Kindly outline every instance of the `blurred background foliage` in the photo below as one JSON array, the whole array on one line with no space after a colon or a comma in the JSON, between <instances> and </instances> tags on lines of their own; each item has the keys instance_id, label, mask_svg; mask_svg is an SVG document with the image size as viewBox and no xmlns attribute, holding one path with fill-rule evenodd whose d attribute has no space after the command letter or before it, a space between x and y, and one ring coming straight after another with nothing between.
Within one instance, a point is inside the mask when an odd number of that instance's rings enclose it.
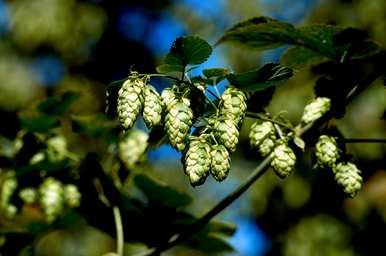
<instances>
[{"instance_id":1,"label":"blurred background foliage","mask_svg":"<svg viewBox=\"0 0 386 256\"><path fill-rule=\"evenodd\" d=\"M109 83L126 77L131 67L143 73L153 72L176 37L187 34L196 34L214 44L224 31L238 21L255 16L264 15L297 24L321 23L365 29L372 39L384 46L386 41L386 2L382 0L278 0L246 0L242 1L220 0L207 1L193 0L170 1L152 0L147 1L103 0L0 0L0 147L1 155L11 155L12 141L18 136L20 128L19 116L28 118L36 115L36 105L48 96L62 95L66 90L78 93L79 97L62 118L62 125L52 132L65 137L70 152L80 157L91 151L101 156L102 165L113 170L119 168L107 155L114 150L99 136L104 131L98 131L91 136L74 133L71 128L70 117L89 121L91 126L97 121L108 126L103 118L105 87ZM314 172L310 159L311 152L307 152L296 173L284 181L280 180L270 172L263 177L246 193L218 217L237 224L238 229L230 241L236 250L228 255L369 255L384 250L382 233L386 228L386 197L385 144L350 144L347 149L356 159L365 179L365 186L355 199L346 199L340 194L327 174ZM191 189L183 172L178 153L168 146L162 146L149 152L147 160L136 168L135 173L147 173L170 185L189 191L195 202L187 207L188 211L200 216L239 184L257 164L257 156L249 151L247 129L253 121L247 119L241 132L241 149L234 154L230 177L220 184L210 180L203 186ZM25 256L30 250L36 255L100 255L114 249L114 242L108 235L86 224L80 215L76 221L84 224L67 229L53 228L35 238L34 246L24 249ZM385 138L385 121L381 120L386 104L383 81L378 80L351 105L344 118L334 122L346 137L374 137ZM296 76L276 90L267 110L275 113L285 110L289 119L295 123L299 120L303 107L312 97L314 83L317 77L312 73L312 66L295 70ZM284 48L258 53L221 45L201 68L191 71L193 75L208 67L226 67L235 71L245 71L269 62L278 62ZM202 255L198 252L177 247L164 255ZM127 193L144 198L129 178L124 187ZM0 237L1 255L14 255L5 238ZM159 90L169 84L155 78L153 83ZM26 209L23 217L33 219L34 209ZM138 245L127 244L127 256ZM0 220L0 230L9 225ZM141 120L137 126L145 130ZM15 224L19 227L25 220ZM227 85L222 83L220 89Z\"/></svg>"}]
</instances>

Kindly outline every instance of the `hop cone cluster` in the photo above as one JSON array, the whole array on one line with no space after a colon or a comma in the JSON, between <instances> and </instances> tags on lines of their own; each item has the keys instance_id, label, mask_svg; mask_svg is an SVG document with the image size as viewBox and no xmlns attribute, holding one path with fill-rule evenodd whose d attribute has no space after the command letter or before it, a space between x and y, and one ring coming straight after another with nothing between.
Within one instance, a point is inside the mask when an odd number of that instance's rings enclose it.
<instances>
[{"instance_id":1,"label":"hop cone cluster","mask_svg":"<svg viewBox=\"0 0 386 256\"><path fill-rule=\"evenodd\" d=\"M245 115L247 107L246 102L246 98L245 94L241 91L239 89L230 87L225 90L221 97L220 115L225 116L232 120L238 125L243 119Z\"/></svg>"},{"instance_id":2,"label":"hop cone cluster","mask_svg":"<svg viewBox=\"0 0 386 256\"><path fill-rule=\"evenodd\" d=\"M323 136L320 136L316 145L316 154L318 165L322 166L323 167L328 167L332 168L337 160L339 156L339 151L338 146L335 139L333 137L325 135L321 135Z\"/></svg>"},{"instance_id":3,"label":"hop cone cluster","mask_svg":"<svg viewBox=\"0 0 386 256\"><path fill-rule=\"evenodd\" d=\"M75 208L79 206L80 206L81 200L81 194L78 189L74 184L68 184L64 186L64 202L71 208Z\"/></svg>"},{"instance_id":4,"label":"hop cone cluster","mask_svg":"<svg viewBox=\"0 0 386 256\"><path fill-rule=\"evenodd\" d=\"M275 129L273 124L271 123L273 122L266 121L262 122L260 121L256 121L251 127L249 135L250 143L253 148L258 148L258 150L262 156L266 156L271 152L275 145L276 137Z\"/></svg>"},{"instance_id":5,"label":"hop cone cluster","mask_svg":"<svg viewBox=\"0 0 386 256\"><path fill-rule=\"evenodd\" d=\"M238 143L238 139L239 133L237 126L232 119L220 118L219 119L215 121L213 129L214 129L214 134L220 144L224 145L230 152L234 152Z\"/></svg>"},{"instance_id":6,"label":"hop cone cluster","mask_svg":"<svg viewBox=\"0 0 386 256\"><path fill-rule=\"evenodd\" d=\"M46 217L48 222L54 221L63 211L64 200L63 199L64 192L62 183L55 179L50 177L50 178L45 179L45 181L40 185L39 190L39 202Z\"/></svg>"},{"instance_id":7,"label":"hop cone cluster","mask_svg":"<svg viewBox=\"0 0 386 256\"><path fill-rule=\"evenodd\" d=\"M210 172L213 177L219 182L224 180L228 175L230 168L230 156L228 150L222 145L213 145L210 152L211 160Z\"/></svg>"},{"instance_id":8,"label":"hop cone cluster","mask_svg":"<svg viewBox=\"0 0 386 256\"><path fill-rule=\"evenodd\" d=\"M185 140L186 140L192 125L193 113L188 104L181 100L174 104L170 108L165 117L165 129L167 133L170 143L173 147L182 152L185 148Z\"/></svg>"},{"instance_id":9,"label":"hop cone cluster","mask_svg":"<svg viewBox=\"0 0 386 256\"><path fill-rule=\"evenodd\" d=\"M17 212L17 208L15 205L11 204L10 200L18 185L17 179L15 177L12 173L7 173L1 185L0 198L0 208L2 212L5 217L10 219L14 217L15 216Z\"/></svg>"},{"instance_id":10,"label":"hop cone cluster","mask_svg":"<svg viewBox=\"0 0 386 256\"><path fill-rule=\"evenodd\" d=\"M125 135L125 136L119 143L119 156L121 160L124 164L127 169L131 169L133 167L141 160L143 155L145 152L148 145L148 134L141 130L133 129Z\"/></svg>"},{"instance_id":11,"label":"hop cone cluster","mask_svg":"<svg viewBox=\"0 0 386 256\"><path fill-rule=\"evenodd\" d=\"M338 163L333 169L333 171L335 175L335 179L338 184L343 187L344 192L351 197L354 197L362 187L363 180L361 176L361 171L357 168L355 164L349 162L347 163Z\"/></svg>"},{"instance_id":12,"label":"hop cone cluster","mask_svg":"<svg viewBox=\"0 0 386 256\"><path fill-rule=\"evenodd\" d=\"M35 203L38 197L38 193L36 189L31 187L26 187L28 188L24 188L19 191L19 196L23 201L24 203L29 204Z\"/></svg>"},{"instance_id":13,"label":"hop cone cluster","mask_svg":"<svg viewBox=\"0 0 386 256\"><path fill-rule=\"evenodd\" d=\"M138 77L136 73L132 73L128 80L126 80L118 92L117 110L118 114L118 118L121 124L124 129L130 129L134 124L139 114L142 110L144 99L142 92L145 87L145 81Z\"/></svg>"},{"instance_id":14,"label":"hop cone cluster","mask_svg":"<svg viewBox=\"0 0 386 256\"><path fill-rule=\"evenodd\" d=\"M296 157L293 151L287 144L283 143L281 143L276 147L272 153L273 160L271 162L271 166L277 175L281 178L285 178L293 171L296 161Z\"/></svg>"},{"instance_id":15,"label":"hop cone cluster","mask_svg":"<svg viewBox=\"0 0 386 256\"><path fill-rule=\"evenodd\" d=\"M144 101L143 116L145 123L149 129L150 129L155 126L159 126L161 124L162 118L163 103L161 97L152 85L147 85L144 90Z\"/></svg>"},{"instance_id":16,"label":"hop cone cluster","mask_svg":"<svg viewBox=\"0 0 386 256\"><path fill-rule=\"evenodd\" d=\"M305 106L305 108L301 119L302 123L306 124L311 123L317 120L329 110L331 105L331 101L329 98L323 97L319 97L315 99L312 102Z\"/></svg>"},{"instance_id":17,"label":"hop cone cluster","mask_svg":"<svg viewBox=\"0 0 386 256\"><path fill-rule=\"evenodd\" d=\"M201 138L196 137L192 137L189 144L188 149L186 153L184 158L185 174L188 175L190 182L192 186L196 186L200 185L204 183L209 173L211 165L211 147L206 141Z\"/></svg>"}]
</instances>

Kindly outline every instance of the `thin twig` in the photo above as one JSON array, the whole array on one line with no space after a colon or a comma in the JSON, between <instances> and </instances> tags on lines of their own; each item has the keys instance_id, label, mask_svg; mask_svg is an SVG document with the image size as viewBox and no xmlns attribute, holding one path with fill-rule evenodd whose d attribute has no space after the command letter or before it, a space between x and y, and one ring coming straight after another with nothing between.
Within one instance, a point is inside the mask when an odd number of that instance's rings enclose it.
<instances>
[{"instance_id":1,"label":"thin twig","mask_svg":"<svg viewBox=\"0 0 386 256\"><path fill-rule=\"evenodd\" d=\"M116 227L117 245L117 253L119 256L123 256L124 242L124 234L123 229L121 216L119 208L116 206L114 206L113 209L115 223Z\"/></svg>"}]
</instances>

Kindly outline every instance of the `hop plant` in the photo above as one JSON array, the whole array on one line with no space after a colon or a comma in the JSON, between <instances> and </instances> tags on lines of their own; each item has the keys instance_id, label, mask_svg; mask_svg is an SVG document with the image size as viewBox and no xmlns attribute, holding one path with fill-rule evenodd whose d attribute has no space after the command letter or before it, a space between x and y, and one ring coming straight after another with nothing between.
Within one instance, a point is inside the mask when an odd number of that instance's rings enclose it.
<instances>
[{"instance_id":1,"label":"hop plant","mask_svg":"<svg viewBox=\"0 0 386 256\"><path fill-rule=\"evenodd\" d=\"M335 138L325 135L321 135L323 136L320 136L316 145L316 154L318 165L332 168L337 160L339 156L339 150Z\"/></svg>"},{"instance_id":2,"label":"hop plant","mask_svg":"<svg viewBox=\"0 0 386 256\"><path fill-rule=\"evenodd\" d=\"M163 108L162 104L163 104L162 100L160 96L153 86L147 85L144 90L144 103L143 116L145 123L150 130L152 127L160 125L162 120L162 112Z\"/></svg>"},{"instance_id":3,"label":"hop plant","mask_svg":"<svg viewBox=\"0 0 386 256\"><path fill-rule=\"evenodd\" d=\"M142 93L145 86L145 82L144 79L138 77L138 74L133 72L130 77L126 80L118 92L117 110L118 114L118 118L123 128L128 129L132 127L136 120L139 114L142 110L144 99Z\"/></svg>"},{"instance_id":4,"label":"hop plant","mask_svg":"<svg viewBox=\"0 0 386 256\"><path fill-rule=\"evenodd\" d=\"M74 184L68 184L64 186L64 202L71 208L75 208L79 206L81 202L81 194L78 189Z\"/></svg>"},{"instance_id":5,"label":"hop plant","mask_svg":"<svg viewBox=\"0 0 386 256\"><path fill-rule=\"evenodd\" d=\"M48 222L54 221L63 211L64 200L63 199L64 190L61 182L51 177L45 179L38 189L39 193L39 202Z\"/></svg>"},{"instance_id":6,"label":"hop plant","mask_svg":"<svg viewBox=\"0 0 386 256\"><path fill-rule=\"evenodd\" d=\"M239 89L230 87L225 90L221 97L220 113L221 115L226 116L230 119L234 120L235 123L238 124L243 121L247 107L246 102L246 98L245 94L241 91Z\"/></svg>"},{"instance_id":7,"label":"hop plant","mask_svg":"<svg viewBox=\"0 0 386 256\"><path fill-rule=\"evenodd\" d=\"M139 162L140 162L145 152L148 145L148 134L141 130L137 129L133 129L129 131L119 143L119 156L121 160L127 169L131 169L133 167Z\"/></svg>"},{"instance_id":8,"label":"hop plant","mask_svg":"<svg viewBox=\"0 0 386 256\"><path fill-rule=\"evenodd\" d=\"M262 121L256 121L251 127L249 135L250 143L252 147L257 148L261 155L264 156L268 155L272 150L274 148L276 139L276 135L274 125L269 121L260 122Z\"/></svg>"},{"instance_id":9,"label":"hop plant","mask_svg":"<svg viewBox=\"0 0 386 256\"><path fill-rule=\"evenodd\" d=\"M306 124L311 123L315 121L325 114L330 108L331 104L331 100L329 98L323 97L319 97L315 99L312 102L305 106L303 114L301 119L302 123Z\"/></svg>"},{"instance_id":10,"label":"hop plant","mask_svg":"<svg viewBox=\"0 0 386 256\"><path fill-rule=\"evenodd\" d=\"M19 196L23 201L23 202L27 204L31 204L36 202L38 198L38 193L36 189L31 187L26 187L28 188L24 188L19 191Z\"/></svg>"},{"instance_id":11,"label":"hop plant","mask_svg":"<svg viewBox=\"0 0 386 256\"><path fill-rule=\"evenodd\" d=\"M211 158L210 174L219 182L224 180L228 175L230 168L230 163L231 161L229 153L225 146L221 145L213 145L210 152Z\"/></svg>"},{"instance_id":12,"label":"hop plant","mask_svg":"<svg viewBox=\"0 0 386 256\"><path fill-rule=\"evenodd\" d=\"M233 120L225 118L220 118L214 122L214 134L220 144L224 145L230 152L234 152L238 143L238 140L239 132L236 125Z\"/></svg>"},{"instance_id":13,"label":"hop plant","mask_svg":"<svg viewBox=\"0 0 386 256\"><path fill-rule=\"evenodd\" d=\"M271 162L271 166L277 175L281 178L285 178L293 171L296 161L296 157L293 151L286 143L283 142L276 146L273 152L272 153L273 160Z\"/></svg>"},{"instance_id":14,"label":"hop plant","mask_svg":"<svg viewBox=\"0 0 386 256\"><path fill-rule=\"evenodd\" d=\"M337 183L341 186L346 194L353 198L358 192L361 188L362 186L363 180L361 176L361 171L357 168L355 164L349 162L347 163L338 163L333 169L333 171L335 175L335 179Z\"/></svg>"},{"instance_id":15,"label":"hop plant","mask_svg":"<svg viewBox=\"0 0 386 256\"><path fill-rule=\"evenodd\" d=\"M200 185L204 183L209 173L211 165L211 150L209 145L206 141L201 138L195 137L192 136L189 143L188 149L185 155L184 160L185 173L189 178L190 182L192 186L196 186Z\"/></svg>"},{"instance_id":16,"label":"hop plant","mask_svg":"<svg viewBox=\"0 0 386 256\"><path fill-rule=\"evenodd\" d=\"M189 133L190 129L192 125L193 113L189 106L185 103L183 101L179 101L173 105L167 113L165 119L165 129L169 139L171 145L178 150L182 152L185 148L185 141Z\"/></svg>"}]
</instances>

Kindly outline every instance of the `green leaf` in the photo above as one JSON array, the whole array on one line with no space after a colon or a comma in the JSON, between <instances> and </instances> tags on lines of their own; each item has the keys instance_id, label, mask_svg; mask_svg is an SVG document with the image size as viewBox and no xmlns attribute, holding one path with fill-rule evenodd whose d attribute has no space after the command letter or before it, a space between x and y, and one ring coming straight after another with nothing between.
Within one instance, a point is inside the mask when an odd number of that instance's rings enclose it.
<instances>
[{"instance_id":1,"label":"green leaf","mask_svg":"<svg viewBox=\"0 0 386 256\"><path fill-rule=\"evenodd\" d=\"M145 194L148 199L150 203L155 203L164 206L168 208L176 208L186 206L192 202L192 198L187 194L172 187L162 183L156 180L145 175L140 174L140 175L135 176L134 181L135 185Z\"/></svg>"},{"instance_id":2,"label":"green leaf","mask_svg":"<svg viewBox=\"0 0 386 256\"><path fill-rule=\"evenodd\" d=\"M191 238L182 245L202 252L210 254L219 253L230 252L234 252L234 248L226 241L220 237L213 234L207 234L203 235L199 233Z\"/></svg>"},{"instance_id":3,"label":"green leaf","mask_svg":"<svg viewBox=\"0 0 386 256\"><path fill-rule=\"evenodd\" d=\"M228 42L237 44L256 50L264 50L276 48L284 45L293 43L295 36L296 38L297 31L291 24L283 22L267 17L256 17L237 24L226 32L218 41L217 44Z\"/></svg>"},{"instance_id":4,"label":"green leaf","mask_svg":"<svg viewBox=\"0 0 386 256\"><path fill-rule=\"evenodd\" d=\"M188 36L184 37L180 37L175 40L170 50L165 59L165 64L176 66L180 66L184 67L187 65L196 65L200 64L204 62L208 59L212 52L212 47L204 40L196 36Z\"/></svg>"},{"instance_id":5,"label":"green leaf","mask_svg":"<svg viewBox=\"0 0 386 256\"><path fill-rule=\"evenodd\" d=\"M223 77L230 73L228 69L224 68L207 68L209 69L205 69L202 71L206 78L212 78Z\"/></svg>"},{"instance_id":6,"label":"green leaf","mask_svg":"<svg viewBox=\"0 0 386 256\"><path fill-rule=\"evenodd\" d=\"M24 129L31 132L45 133L49 131L49 130L59 126L61 124L60 123L57 117L49 115L38 115L40 116L32 117L24 117L20 118L21 126Z\"/></svg>"},{"instance_id":7,"label":"green leaf","mask_svg":"<svg viewBox=\"0 0 386 256\"><path fill-rule=\"evenodd\" d=\"M293 141L295 145L301 149L303 151L305 150L305 146L306 146L305 142L301 137L295 136L297 137L294 137Z\"/></svg>"},{"instance_id":8,"label":"green leaf","mask_svg":"<svg viewBox=\"0 0 386 256\"><path fill-rule=\"evenodd\" d=\"M281 55L280 63L283 65L293 68L299 68L308 64L313 64L321 62L322 60L326 58L322 55L316 52L304 47L300 46L295 46L286 50L282 56Z\"/></svg>"},{"instance_id":9,"label":"green leaf","mask_svg":"<svg viewBox=\"0 0 386 256\"><path fill-rule=\"evenodd\" d=\"M96 114L98 115L77 116L73 116L72 119L72 128L73 132L79 133L83 134L92 138L95 138L109 134L117 125L115 122L107 118L105 115L101 114Z\"/></svg>"},{"instance_id":10,"label":"green leaf","mask_svg":"<svg viewBox=\"0 0 386 256\"><path fill-rule=\"evenodd\" d=\"M265 65L261 68L257 70L247 72L238 74L230 74L226 77L231 84L239 88L244 91L253 92L265 89L269 87L278 85L280 81L286 80L291 77L293 73L292 69L276 64L271 63Z\"/></svg>"},{"instance_id":11,"label":"green leaf","mask_svg":"<svg viewBox=\"0 0 386 256\"><path fill-rule=\"evenodd\" d=\"M157 68L156 69L158 73L163 73L161 74L176 72L182 72L184 71L184 67L185 66L181 65L164 64L157 66Z\"/></svg>"},{"instance_id":12,"label":"green leaf","mask_svg":"<svg viewBox=\"0 0 386 256\"><path fill-rule=\"evenodd\" d=\"M65 93L59 96L53 96L48 98L39 104L38 109L41 112L45 114L52 115L57 115L59 116L65 113L71 106L79 97L79 93L71 92L65 92Z\"/></svg>"}]
</instances>

